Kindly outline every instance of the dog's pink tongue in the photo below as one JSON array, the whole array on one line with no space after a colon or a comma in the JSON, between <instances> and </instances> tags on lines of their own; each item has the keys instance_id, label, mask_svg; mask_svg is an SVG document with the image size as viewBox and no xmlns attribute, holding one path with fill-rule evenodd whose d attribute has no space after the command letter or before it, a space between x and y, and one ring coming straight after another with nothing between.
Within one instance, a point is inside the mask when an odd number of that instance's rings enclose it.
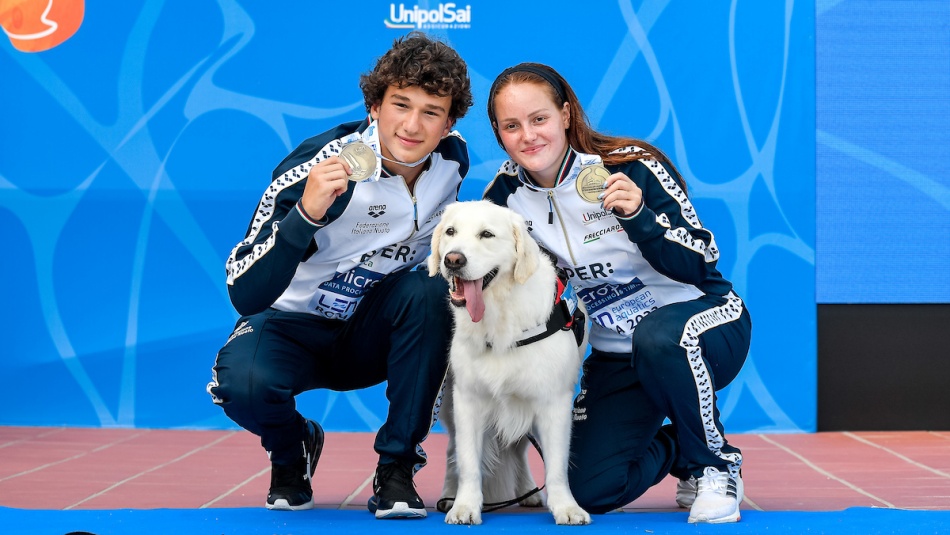
<instances>
[{"instance_id":1,"label":"dog's pink tongue","mask_svg":"<svg viewBox=\"0 0 950 535\"><path fill-rule=\"evenodd\" d=\"M482 280L469 281L465 279L462 283L463 292L466 302L466 308L470 315L473 322L477 323L483 318L485 307L482 294Z\"/></svg>"}]
</instances>

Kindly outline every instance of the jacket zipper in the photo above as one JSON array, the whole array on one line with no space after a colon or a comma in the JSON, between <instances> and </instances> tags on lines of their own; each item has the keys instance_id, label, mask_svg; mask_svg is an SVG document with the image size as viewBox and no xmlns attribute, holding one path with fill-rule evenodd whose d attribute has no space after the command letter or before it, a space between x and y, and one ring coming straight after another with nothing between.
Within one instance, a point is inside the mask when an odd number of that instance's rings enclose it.
<instances>
[{"instance_id":1,"label":"jacket zipper","mask_svg":"<svg viewBox=\"0 0 950 535\"><path fill-rule=\"evenodd\" d=\"M418 213L417 198L412 194L411 198L413 205L414 215L413 213L414 223L414 230L413 234L419 231L418 218Z\"/></svg>"},{"instance_id":2,"label":"jacket zipper","mask_svg":"<svg viewBox=\"0 0 950 535\"><path fill-rule=\"evenodd\" d=\"M549 212L549 224L553 224L553 216L556 211L558 221L572 262L574 266L578 265L574 255L568 235L564 224L564 220L561 216L558 206L554 199L554 192L553 189L547 191L550 209L554 210Z\"/></svg>"},{"instance_id":3,"label":"jacket zipper","mask_svg":"<svg viewBox=\"0 0 950 535\"><path fill-rule=\"evenodd\" d=\"M419 231L418 218L418 210L417 199L414 194L409 188L405 181L405 177L399 176L402 180L403 185L407 193L410 197L413 207L413 224L414 230L410 234L410 238L417 232ZM421 175L416 179L416 185L422 177ZM426 173L424 170L422 174Z\"/></svg>"}]
</instances>

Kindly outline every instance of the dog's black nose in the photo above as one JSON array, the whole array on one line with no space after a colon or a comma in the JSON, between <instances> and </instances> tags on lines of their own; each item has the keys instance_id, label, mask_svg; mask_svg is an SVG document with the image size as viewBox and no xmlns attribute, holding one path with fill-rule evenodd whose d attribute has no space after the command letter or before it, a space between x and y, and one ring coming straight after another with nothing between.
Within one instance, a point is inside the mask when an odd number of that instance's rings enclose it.
<instances>
[{"instance_id":1,"label":"dog's black nose","mask_svg":"<svg viewBox=\"0 0 950 535\"><path fill-rule=\"evenodd\" d=\"M455 252L450 252L445 255L444 260L444 264L447 268L451 269L456 270L460 269L466 265L467 260L464 254Z\"/></svg>"}]
</instances>

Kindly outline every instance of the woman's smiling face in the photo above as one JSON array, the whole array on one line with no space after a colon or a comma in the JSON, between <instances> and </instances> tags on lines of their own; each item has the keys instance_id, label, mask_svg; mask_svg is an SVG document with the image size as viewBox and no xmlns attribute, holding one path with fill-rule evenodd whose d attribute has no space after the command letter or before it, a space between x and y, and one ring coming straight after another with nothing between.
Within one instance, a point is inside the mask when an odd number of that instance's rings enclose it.
<instances>
[{"instance_id":1,"label":"woman's smiling face","mask_svg":"<svg viewBox=\"0 0 950 535\"><path fill-rule=\"evenodd\" d=\"M494 99L494 115L498 132L507 153L512 160L530 173L539 184L545 187L553 187L564 156L568 148L566 130L569 124L570 114L568 103L558 107L545 85L531 82L514 82L499 90Z\"/></svg>"}]
</instances>

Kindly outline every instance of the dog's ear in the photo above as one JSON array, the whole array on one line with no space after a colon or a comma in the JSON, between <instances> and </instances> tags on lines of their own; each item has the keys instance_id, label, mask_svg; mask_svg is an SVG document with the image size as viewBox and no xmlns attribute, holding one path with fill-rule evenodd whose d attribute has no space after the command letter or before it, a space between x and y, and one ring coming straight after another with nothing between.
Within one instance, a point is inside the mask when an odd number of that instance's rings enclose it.
<instances>
[{"instance_id":1,"label":"dog's ear","mask_svg":"<svg viewBox=\"0 0 950 535\"><path fill-rule=\"evenodd\" d=\"M516 281L520 284L525 283L537 270L539 266L539 258L540 248L528 232L526 223L521 216L512 212L512 228L514 239L516 256L513 275Z\"/></svg>"},{"instance_id":2,"label":"dog's ear","mask_svg":"<svg viewBox=\"0 0 950 535\"><path fill-rule=\"evenodd\" d=\"M431 239L430 254L428 258L428 273L430 277L434 277L440 274L441 253L440 255L440 243L444 230L445 215L443 212L443 217L434 229Z\"/></svg>"}]
</instances>

